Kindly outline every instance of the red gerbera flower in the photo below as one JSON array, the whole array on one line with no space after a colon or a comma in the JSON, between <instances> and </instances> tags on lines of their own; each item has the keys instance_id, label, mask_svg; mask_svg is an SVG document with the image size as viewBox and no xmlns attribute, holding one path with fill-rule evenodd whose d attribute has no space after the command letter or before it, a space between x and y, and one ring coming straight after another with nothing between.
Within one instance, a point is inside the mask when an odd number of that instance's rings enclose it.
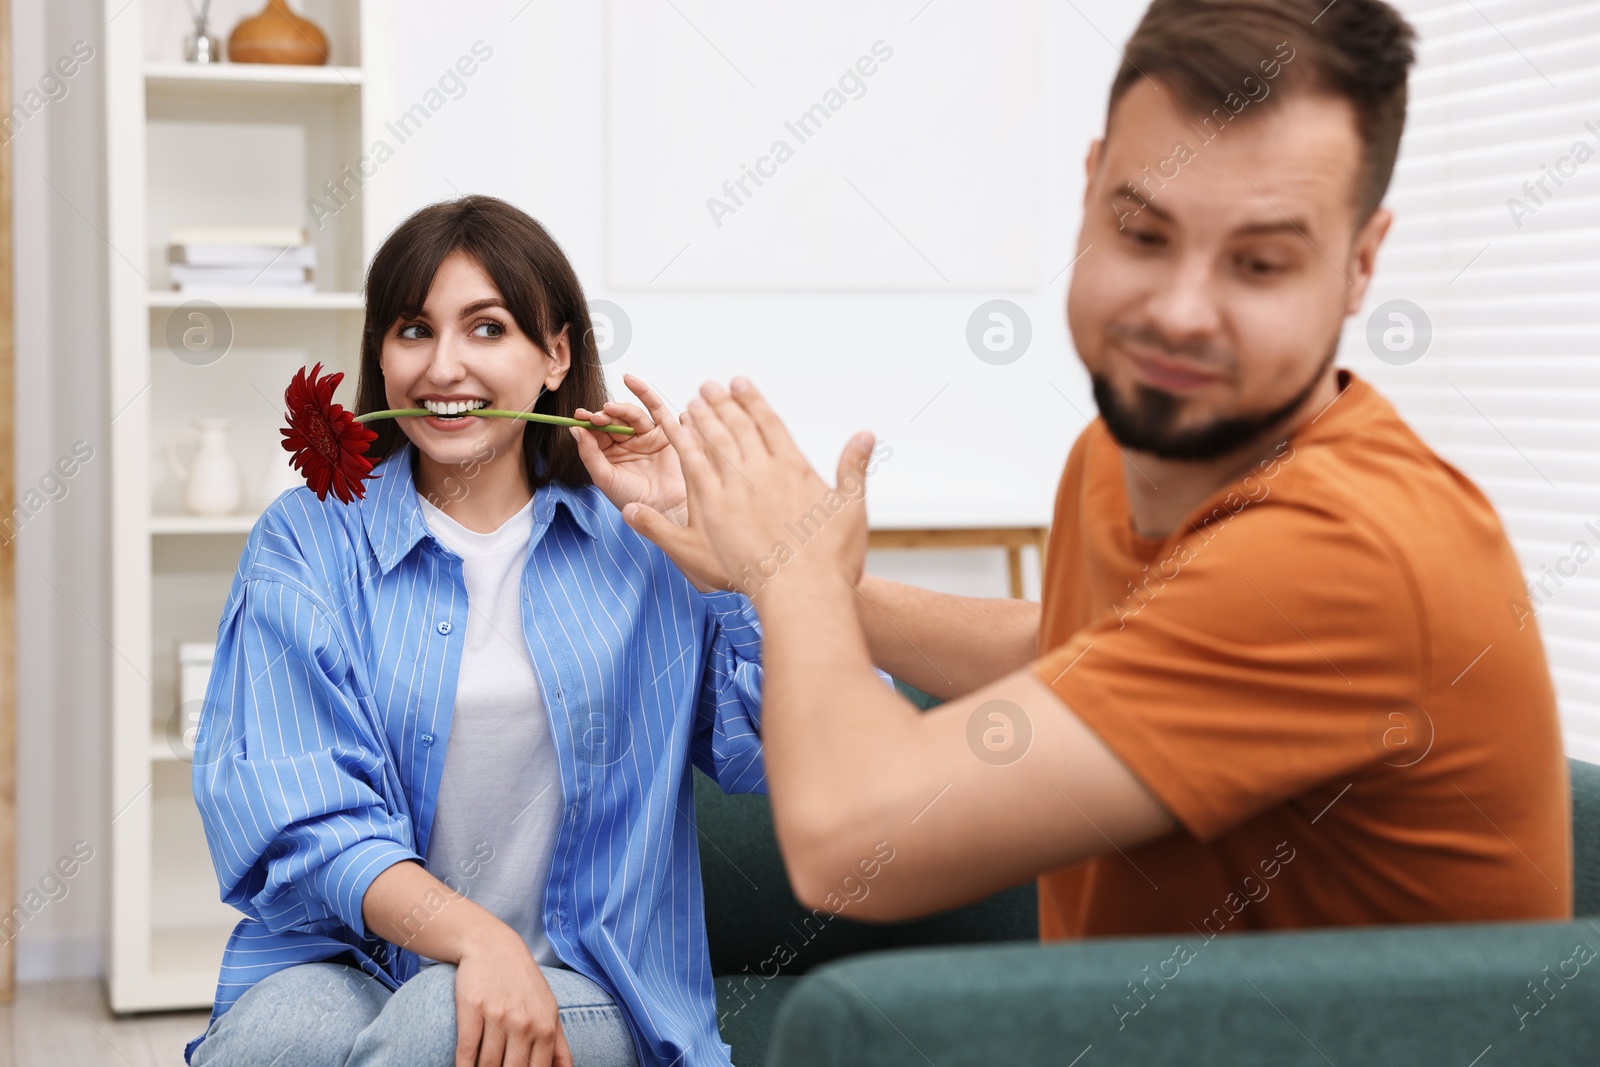
<instances>
[{"instance_id":1,"label":"red gerbera flower","mask_svg":"<svg viewBox=\"0 0 1600 1067\"><path fill-rule=\"evenodd\" d=\"M367 478L374 465L364 455L370 442L379 436L332 400L333 393L344 376L343 371L319 377L322 365L319 361L311 370L309 380L304 366L299 369L285 393L289 428L280 430L283 448L292 454L292 464L305 476L308 486L324 501L330 490L345 504L364 496L363 478Z\"/></svg>"}]
</instances>

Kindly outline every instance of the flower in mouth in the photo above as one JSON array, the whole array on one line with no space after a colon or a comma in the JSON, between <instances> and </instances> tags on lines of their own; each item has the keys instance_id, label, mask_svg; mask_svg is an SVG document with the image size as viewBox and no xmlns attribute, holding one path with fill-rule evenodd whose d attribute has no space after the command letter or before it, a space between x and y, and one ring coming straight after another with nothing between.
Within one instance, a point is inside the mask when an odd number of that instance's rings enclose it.
<instances>
[{"instance_id":1,"label":"flower in mouth","mask_svg":"<svg viewBox=\"0 0 1600 1067\"><path fill-rule=\"evenodd\" d=\"M309 377L304 367L299 368L285 393L289 427L281 430L283 448L292 454L292 464L305 476L308 486L324 501L330 491L345 504L364 496L363 479L369 476L374 464L363 454L378 434L355 420L353 415L331 400L334 392L344 376L343 372L321 375L321 362L311 368Z\"/></svg>"}]
</instances>

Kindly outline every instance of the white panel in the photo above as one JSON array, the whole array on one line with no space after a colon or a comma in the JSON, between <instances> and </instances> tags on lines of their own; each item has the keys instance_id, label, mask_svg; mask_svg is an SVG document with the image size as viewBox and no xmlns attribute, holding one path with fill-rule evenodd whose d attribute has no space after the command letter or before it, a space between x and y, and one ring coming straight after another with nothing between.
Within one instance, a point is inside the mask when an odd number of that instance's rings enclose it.
<instances>
[{"instance_id":1,"label":"white panel","mask_svg":"<svg viewBox=\"0 0 1600 1067\"><path fill-rule=\"evenodd\" d=\"M1032 288L1038 283L1037 184L1016 177L1035 173L1038 165L1041 22L1036 0L1018 0L999 6L954 5L917 24L850 0L822 0L786 7L715 0L612 0L608 30L609 280L617 288L760 289L864 289Z\"/></svg>"}]
</instances>

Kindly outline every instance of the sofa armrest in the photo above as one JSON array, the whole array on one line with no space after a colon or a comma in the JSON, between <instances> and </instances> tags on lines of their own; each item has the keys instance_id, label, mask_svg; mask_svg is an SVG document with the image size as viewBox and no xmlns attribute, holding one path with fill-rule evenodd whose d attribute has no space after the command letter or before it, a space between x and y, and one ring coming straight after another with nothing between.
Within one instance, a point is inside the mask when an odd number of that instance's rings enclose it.
<instances>
[{"instance_id":1,"label":"sofa armrest","mask_svg":"<svg viewBox=\"0 0 1600 1067\"><path fill-rule=\"evenodd\" d=\"M1166 1064L1360 1065L1475 1064L1491 1045L1494 1063L1591 1063L1600 1042L1600 923L1582 922L1415 926L1225 935L1208 941L1198 935L884 952L831 963L802 979L780 1009L768 1060L775 1067L928 1067L1161 1065Z\"/></svg>"}]
</instances>

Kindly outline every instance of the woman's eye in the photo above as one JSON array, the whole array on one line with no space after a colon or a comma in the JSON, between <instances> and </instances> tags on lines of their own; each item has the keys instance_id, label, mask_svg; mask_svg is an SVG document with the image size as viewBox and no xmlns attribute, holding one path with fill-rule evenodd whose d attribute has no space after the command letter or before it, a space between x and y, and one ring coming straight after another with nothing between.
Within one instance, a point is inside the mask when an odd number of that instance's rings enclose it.
<instances>
[{"instance_id":1,"label":"woman's eye","mask_svg":"<svg viewBox=\"0 0 1600 1067\"><path fill-rule=\"evenodd\" d=\"M1165 243L1161 235L1153 231L1128 230L1126 234L1129 240L1140 246L1150 248L1158 247Z\"/></svg>"},{"instance_id":2,"label":"woman's eye","mask_svg":"<svg viewBox=\"0 0 1600 1067\"><path fill-rule=\"evenodd\" d=\"M480 323L472 329L475 336L497 338L505 335L505 327L501 323L491 320Z\"/></svg>"},{"instance_id":3,"label":"woman's eye","mask_svg":"<svg viewBox=\"0 0 1600 1067\"><path fill-rule=\"evenodd\" d=\"M413 323L400 328L398 332L398 338L409 340L419 340L426 336L427 328L419 323Z\"/></svg>"}]
</instances>

